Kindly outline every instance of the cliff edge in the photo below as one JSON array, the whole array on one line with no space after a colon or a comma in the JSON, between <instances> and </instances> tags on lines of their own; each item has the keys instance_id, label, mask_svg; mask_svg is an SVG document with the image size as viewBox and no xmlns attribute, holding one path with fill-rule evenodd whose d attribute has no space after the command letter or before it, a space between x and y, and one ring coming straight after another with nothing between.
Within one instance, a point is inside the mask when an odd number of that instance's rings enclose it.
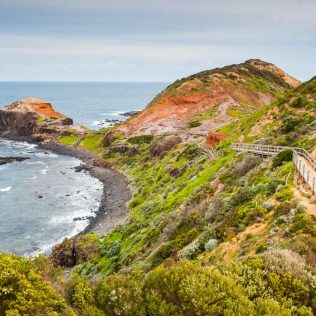
<instances>
[{"instance_id":1,"label":"cliff edge","mask_svg":"<svg viewBox=\"0 0 316 316\"><path fill-rule=\"evenodd\" d=\"M70 118L54 110L50 103L36 98L30 98L18 101L4 107L0 112L0 135L8 137L33 137L36 135L42 135L42 140L51 135L59 135L65 131L66 127L73 124L73 120Z\"/></svg>"}]
</instances>

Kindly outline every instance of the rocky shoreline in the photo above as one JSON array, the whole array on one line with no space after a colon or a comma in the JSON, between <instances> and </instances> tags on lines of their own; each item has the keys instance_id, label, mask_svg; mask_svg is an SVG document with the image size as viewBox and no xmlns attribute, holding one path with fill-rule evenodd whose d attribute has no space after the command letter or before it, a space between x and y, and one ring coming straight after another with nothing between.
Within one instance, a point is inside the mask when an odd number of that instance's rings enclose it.
<instances>
[{"instance_id":1,"label":"rocky shoreline","mask_svg":"<svg viewBox=\"0 0 316 316\"><path fill-rule=\"evenodd\" d=\"M78 235L92 232L98 234L104 234L113 229L118 224L123 221L127 213L127 203L131 198L131 193L125 176L120 172L93 165L93 161L99 157L95 154L80 148L76 148L53 142L43 144L37 144L42 148L49 150L57 154L66 155L78 158L84 162L82 170L87 172L92 176L96 178L103 183L103 192L99 208L95 217L90 218L89 225Z\"/></svg>"},{"instance_id":2,"label":"rocky shoreline","mask_svg":"<svg viewBox=\"0 0 316 316\"><path fill-rule=\"evenodd\" d=\"M91 232L98 234L104 234L113 229L118 224L124 220L127 213L127 203L131 198L131 194L126 177L120 172L106 168L94 165L93 162L98 159L98 155L81 148L72 147L54 142L48 142L46 143L36 143L39 147L57 154L71 156L79 159L83 161L83 165L81 165L78 171L84 172L84 171L88 172L91 176L96 178L103 183L103 192L99 208L94 217L89 218L89 225L77 235L85 234ZM30 137L11 137L6 137L11 140L26 141L30 143L34 143Z\"/></svg>"},{"instance_id":3,"label":"rocky shoreline","mask_svg":"<svg viewBox=\"0 0 316 316\"><path fill-rule=\"evenodd\" d=\"M7 157L0 157L0 166L3 165L15 162L23 162L25 160L29 159L29 157L14 157L11 156Z\"/></svg>"}]
</instances>

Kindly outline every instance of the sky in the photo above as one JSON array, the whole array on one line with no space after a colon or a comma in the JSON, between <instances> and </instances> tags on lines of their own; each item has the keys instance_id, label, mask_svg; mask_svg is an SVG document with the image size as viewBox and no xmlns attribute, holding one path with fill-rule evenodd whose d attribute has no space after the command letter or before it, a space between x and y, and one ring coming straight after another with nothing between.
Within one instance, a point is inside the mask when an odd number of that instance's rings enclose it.
<instances>
[{"instance_id":1,"label":"sky","mask_svg":"<svg viewBox=\"0 0 316 316\"><path fill-rule=\"evenodd\" d=\"M200 71L242 62L248 59L257 58L273 63L291 75L303 81L307 80L316 75L316 0L143 0L0 0L0 81L143 81L169 82Z\"/></svg>"}]
</instances>

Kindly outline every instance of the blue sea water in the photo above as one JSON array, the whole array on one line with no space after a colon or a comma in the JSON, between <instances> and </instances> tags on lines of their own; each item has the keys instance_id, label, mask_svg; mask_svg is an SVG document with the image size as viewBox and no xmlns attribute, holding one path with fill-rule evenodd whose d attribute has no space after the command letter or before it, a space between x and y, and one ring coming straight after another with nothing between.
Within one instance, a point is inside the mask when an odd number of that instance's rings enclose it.
<instances>
[{"instance_id":1,"label":"blue sea water","mask_svg":"<svg viewBox=\"0 0 316 316\"><path fill-rule=\"evenodd\" d=\"M55 154L24 142L9 141L0 138L0 157L11 156L21 156L31 158L22 162L16 162L0 166L0 252L10 252L21 255L31 255L49 250L51 246L57 243L67 236L71 236L83 230L88 224L88 220L74 221L75 217L94 216L98 209L102 195L102 183L83 172L77 173L73 168L81 163L79 159ZM52 103L55 109L71 117L77 122L92 128L100 128L98 120L109 119L124 119L119 113L141 109L158 93L168 85L163 83L40 83L22 82L12 83L0 82L0 107L21 99L31 97L40 98Z\"/></svg>"},{"instance_id":2,"label":"blue sea water","mask_svg":"<svg viewBox=\"0 0 316 316\"><path fill-rule=\"evenodd\" d=\"M0 82L0 108L11 103L25 98L34 97L42 99L51 103L56 110L74 119L76 123L82 124L90 128L94 129L102 127L102 120L107 119L124 120L125 118L118 114L133 110L141 110L161 91L169 84L165 83L128 83L106 82L73 83L67 82Z\"/></svg>"}]
</instances>

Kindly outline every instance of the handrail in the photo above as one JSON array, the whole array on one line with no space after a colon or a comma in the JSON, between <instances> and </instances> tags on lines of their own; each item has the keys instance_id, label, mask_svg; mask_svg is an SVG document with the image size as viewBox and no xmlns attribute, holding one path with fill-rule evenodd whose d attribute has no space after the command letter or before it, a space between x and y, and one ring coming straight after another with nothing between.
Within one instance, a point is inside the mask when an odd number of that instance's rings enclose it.
<instances>
[{"instance_id":1,"label":"handrail","mask_svg":"<svg viewBox=\"0 0 316 316\"><path fill-rule=\"evenodd\" d=\"M311 188L314 195L316 190L316 161L309 152L302 148L297 147L281 146L265 145L261 144L239 143L235 143L231 145L233 150L240 151L246 151L262 155L275 155L281 151L289 149L293 151L293 160L298 172L300 173L304 180ZM314 177L310 178L310 171L308 170L308 164L313 170L313 176ZM302 164L302 158L304 159ZM312 179L312 183L310 182Z\"/></svg>"},{"instance_id":2,"label":"handrail","mask_svg":"<svg viewBox=\"0 0 316 316\"><path fill-rule=\"evenodd\" d=\"M282 151L288 149L292 150L296 152L301 156L305 156L304 157L316 170L316 160L312 157L310 153L308 153L305 149L297 147L284 146L280 146L266 145L260 144L240 143L236 143L232 144L233 149L234 148L243 149L256 149L264 152L273 153L277 153Z\"/></svg>"}]
</instances>

